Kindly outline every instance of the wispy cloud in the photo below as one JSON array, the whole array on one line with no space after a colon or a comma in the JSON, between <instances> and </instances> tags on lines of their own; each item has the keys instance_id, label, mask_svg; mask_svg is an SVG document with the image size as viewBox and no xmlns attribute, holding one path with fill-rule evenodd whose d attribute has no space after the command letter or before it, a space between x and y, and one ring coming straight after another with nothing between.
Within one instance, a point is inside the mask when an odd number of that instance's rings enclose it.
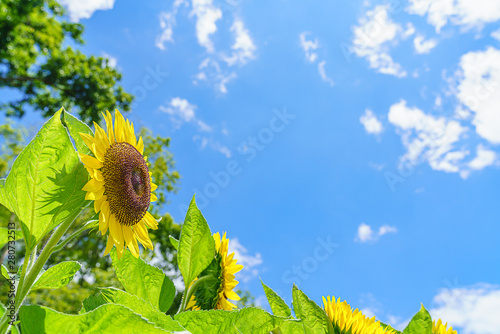
<instances>
[{"instance_id":1,"label":"wispy cloud","mask_svg":"<svg viewBox=\"0 0 500 334\"><path fill-rule=\"evenodd\" d=\"M176 23L176 17L178 9L181 5L189 6L189 3L185 0L177 0L173 3L171 11L167 12L161 12L159 16L160 22L160 28L162 29L162 33L156 37L155 44L159 49L164 50L166 49L166 43L174 43L173 34L173 28Z\"/></svg>"},{"instance_id":2,"label":"wispy cloud","mask_svg":"<svg viewBox=\"0 0 500 334\"><path fill-rule=\"evenodd\" d=\"M233 45L230 47L233 51L231 56L227 57L223 55L223 60L230 66L237 64L241 65L245 65L248 61L254 59L255 55L256 47L251 37L242 20L236 17L230 29L233 35L234 41Z\"/></svg>"},{"instance_id":3,"label":"wispy cloud","mask_svg":"<svg viewBox=\"0 0 500 334\"><path fill-rule=\"evenodd\" d=\"M171 120L175 127L178 128L184 123L191 123L196 124L199 130L203 132L208 132L213 131L211 127L196 117L195 112L198 106L191 104L188 100L178 97L173 97L170 101L166 106L160 106L160 110L170 115L171 116Z\"/></svg>"},{"instance_id":4,"label":"wispy cloud","mask_svg":"<svg viewBox=\"0 0 500 334\"><path fill-rule=\"evenodd\" d=\"M217 21L222 18L222 11L213 4L213 0L192 0L192 8L191 16L197 16L196 27L196 34L199 44L205 48L208 53L213 53L215 50L214 45L210 37L213 34L217 31Z\"/></svg>"},{"instance_id":5,"label":"wispy cloud","mask_svg":"<svg viewBox=\"0 0 500 334\"><path fill-rule=\"evenodd\" d=\"M242 264L244 266L239 277L242 277L242 282L247 282L259 275L259 267L263 262L262 257L260 253L250 254L246 247L245 247L240 243L238 238L231 238L229 243L228 250L229 253L235 252L234 258L238 260L238 264Z\"/></svg>"},{"instance_id":6,"label":"wispy cloud","mask_svg":"<svg viewBox=\"0 0 500 334\"><path fill-rule=\"evenodd\" d=\"M357 234L354 240L357 242L361 243L374 242L384 235L390 233L397 233L397 228L393 226L388 225L384 225L379 227L378 231L374 231L370 225L362 223L358 227Z\"/></svg>"},{"instance_id":7,"label":"wispy cloud","mask_svg":"<svg viewBox=\"0 0 500 334\"><path fill-rule=\"evenodd\" d=\"M319 43L317 39L311 40L307 40L307 35L311 33L308 32L303 32L299 34L300 43L303 50L304 50L306 59L310 62L313 63L315 62L318 56L314 51L319 48Z\"/></svg>"},{"instance_id":8,"label":"wispy cloud","mask_svg":"<svg viewBox=\"0 0 500 334\"><path fill-rule=\"evenodd\" d=\"M73 22L77 22L82 19L87 19L91 17L95 11L100 10L108 10L113 8L115 0L89 0L85 1L77 0L61 0L60 2L63 6L67 8L70 19Z\"/></svg>"},{"instance_id":9,"label":"wispy cloud","mask_svg":"<svg viewBox=\"0 0 500 334\"><path fill-rule=\"evenodd\" d=\"M193 141L198 142L200 147L200 151L208 147L215 151L220 153L229 158L233 155L230 149L216 140L212 137L201 135L196 135L193 137Z\"/></svg>"},{"instance_id":10,"label":"wispy cloud","mask_svg":"<svg viewBox=\"0 0 500 334\"><path fill-rule=\"evenodd\" d=\"M382 133L384 129L384 128L381 122L376 116L371 109L366 109L364 114L360 117L360 123L364 126L365 130L368 134L378 135Z\"/></svg>"},{"instance_id":11,"label":"wispy cloud","mask_svg":"<svg viewBox=\"0 0 500 334\"><path fill-rule=\"evenodd\" d=\"M380 73L401 77L407 76L407 72L401 68L403 67L394 61L389 53L390 46L395 44L400 40L407 38L416 32L413 25L409 24L405 29L400 25L393 22L389 15L389 5L380 5L369 11L359 20L358 25L353 28L354 37L352 43L352 51L359 57L365 58L369 63L371 68L375 69Z\"/></svg>"},{"instance_id":12,"label":"wispy cloud","mask_svg":"<svg viewBox=\"0 0 500 334\"><path fill-rule=\"evenodd\" d=\"M409 13L416 14L423 16L427 16L427 21L434 26L438 34L442 28L449 23L461 26L466 30L473 27L481 29L485 24L494 22L500 19L500 7L497 0L457 0L453 1L445 0L411 0L407 9Z\"/></svg>"},{"instance_id":13,"label":"wispy cloud","mask_svg":"<svg viewBox=\"0 0 500 334\"><path fill-rule=\"evenodd\" d=\"M311 63L315 63L318 59L318 55L315 51L319 48L320 45L318 39L308 39L307 37L310 33L306 31L299 34L300 45L304 52L306 60ZM334 85L334 81L327 75L326 70L326 62L327 61L323 60L318 62L318 72L322 80L332 86Z\"/></svg>"},{"instance_id":14,"label":"wispy cloud","mask_svg":"<svg viewBox=\"0 0 500 334\"><path fill-rule=\"evenodd\" d=\"M416 34L418 35L414 38L414 47L417 54L425 54L430 53L430 52L437 44L437 40L435 39L430 39L426 40L424 36L420 34Z\"/></svg>"}]
</instances>

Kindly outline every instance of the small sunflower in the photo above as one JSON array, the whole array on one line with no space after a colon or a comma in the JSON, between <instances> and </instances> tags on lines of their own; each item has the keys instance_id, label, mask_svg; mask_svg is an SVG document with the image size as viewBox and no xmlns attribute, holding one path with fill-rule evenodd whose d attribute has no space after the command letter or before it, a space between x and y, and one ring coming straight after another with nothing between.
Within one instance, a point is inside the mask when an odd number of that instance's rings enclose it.
<instances>
[{"instance_id":1,"label":"small sunflower","mask_svg":"<svg viewBox=\"0 0 500 334\"><path fill-rule=\"evenodd\" d=\"M217 279L204 284L195 291L188 303L187 309L198 310L216 309L231 310L237 307L227 299L238 301L240 298L233 290L238 283L235 279L235 273L239 272L243 267L243 265L238 265L236 259L234 259L234 252L228 255L228 249L229 239L226 238L226 232L221 239L219 232L213 234L216 246L216 254L214 259L210 265L199 276L211 275Z\"/></svg>"},{"instance_id":2,"label":"small sunflower","mask_svg":"<svg viewBox=\"0 0 500 334\"><path fill-rule=\"evenodd\" d=\"M443 324L441 320L440 318L436 324L436 321L434 319L432 329L432 334L457 334L457 331L455 330L450 326L450 328L447 328L447 323Z\"/></svg>"},{"instance_id":3,"label":"small sunflower","mask_svg":"<svg viewBox=\"0 0 500 334\"><path fill-rule=\"evenodd\" d=\"M90 180L82 189L87 192L85 199L94 201L95 212L99 214L99 230L103 236L110 229L105 254L109 253L113 246L116 246L118 258L122 256L124 250L127 246L135 257L139 257L139 249L137 240L146 248L153 249L153 245L149 237L146 226L152 229L157 229L157 223L153 216L147 211L151 203L157 200L156 196L152 193L157 187L153 182L143 153L144 147L142 137L136 138L133 124L124 118L117 109L115 113L114 129L111 115L108 111L103 115L106 123L107 132L94 122L95 132L94 137L85 133L79 133L87 147L91 150L94 156L79 153L80 158L91 176Z\"/></svg>"},{"instance_id":4,"label":"small sunflower","mask_svg":"<svg viewBox=\"0 0 500 334\"><path fill-rule=\"evenodd\" d=\"M340 297L336 302L334 297L331 299L329 295L326 300L323 296L324 309L333 325L337 330L336 333L343 334L396 334L396 332L390 329L384 329L381 325L379 321L375 321L375 317L369 318L362 314L362 312L357 309L353 311L350 305L346 301L340 302Z\"/></svg>"}]
</instances>

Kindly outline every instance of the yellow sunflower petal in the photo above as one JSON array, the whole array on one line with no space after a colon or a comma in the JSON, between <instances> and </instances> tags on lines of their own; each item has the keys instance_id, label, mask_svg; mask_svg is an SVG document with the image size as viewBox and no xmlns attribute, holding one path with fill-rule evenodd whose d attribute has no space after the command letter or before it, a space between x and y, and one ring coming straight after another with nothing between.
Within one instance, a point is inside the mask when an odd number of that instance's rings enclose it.
<instances>
[{"instance_id":1,"label":"yellow sunflower petal","mask_svg":"<svg viewBox=\"0 0 500 334\"><path fill-rule=\"evenodd\" d=\"M237 295L233 290L228 290L230 291L226 291L225 294L227 298L228 299L235 300L237 301L241 299L239 295L238 297L238 293Z\"/></svg>"},{"instance_id":2,"label":"yellow sunflower petal","mask_svg":"<svg viewBox=\"0 0 500 334\"><path fill-rule=\"evenodd\" d=\"M108 228L108 218L102 210L99 214L99 230L101 233L101 235L105 235L106 232Z\"/></svg>"},{"instance_id":3,"label":"yellow sunflower petal","mask_svg":"<svg viewBox=\"0 0 500 334\"><path fill-rule=\"evenodd\" d=\"M94 209L97 214L101 209L102 204L106 201L107 197L103 195L98 199L94 201Z\"/></svg>"},{"instance_id":4,"label":"yellow sunflower petal","mask_svg":"<svg viewBox=\"0 0 500 334\"><path fill-rule=\"evenodd\" d=\"M107 244L104 254L104 256L108 255L114 245L113 238L109 235L107 240Z\"/></svg>"},{"instance_id":5,"label":"yellow sunflower petal","mask_svg":"<svg viewBox=\"0 0 500 334\"><path fill-rule=\"evenodd\" d=\"M126 127L125 121L121 113L117 110L115 110L115 124L114 128L115 134L115 138L117 142L124 142L126 141L125 130L125 125Z\"/></svg>"},{"instance_id":6,"label":"yellow sunflower petal","mask_svg":"<svg viewBox=\"0 0 500 334\"><path fill-rule=\"evenodd\" d=\"M82 139L87 147L94 153L95 156L95 152L93 150L93 144L95 144L95 138L92 136L86 133L82 133L80 132L79 134Z\"/></svg>"},{"instance_id":7,"label":"yellow sunflower petal","mask_svg":"<svg viewBox=\"0 0 500 334\"><path fill-rule=\"evenodd\" d=\"M119 249L123 250L124 242L123 234L121 226L117 220L116 219L115 215L111 213L109 216L109 228L110 232L118 251Z\"/></svg>"},{"instance_id":8,"label":"yellow sunflower petal","mask_svg":"<svg viewBox=\"0 0 500 334\"><path fill-rule=\"evenodd\" d=\"M121 226L123 234L124 239L126 243L126 245L130 250L133 256L134 255L137 259L139 256L139 248L137 242L137 241L131 227L127 226Z\"/></svg>"},{"instance_id":9,"label":"yellow sunflower petal","mask_svg":"<svg viewBox=\"0 0 500 334\"><path fill-rule=\"evenodd\" d=\"M151 193L150 196L150 202L154 202L157 201L157 196L155 194Z\"/></svg>"},{"instance_id":10,"label":"yellow sunflower petal","mask_svg":"<svg viewBox=\"0 0 500 334\"><path fill-rule=\"evenodd\" d=\"M148 212L146 212L146 213L142 220L146 225L148 227L155 230L158 228L158 224L155 218Z\"/></svg>"},{"instance_id":11,"label":"yellow sunflower petal","mask_svg":"<svg viewBox=\"0 0 500 334\"><path fill-rule=\"evenodd\" d=\"M143 141L142 136L140 136L136 146L136 148L139 152L142 156L144 152L144 145Z\"/></svg>"},{"instance_id":12,"label":"yellow sunflower petal","mask_svg":"<svg viewBox=\"0 0 500 334\"><path fill-rule=\"evenodd\" d=\"M152 183L150 183L151 185L151 192L155 191L158 187L156 184Z\"/></svg>"},{"instance_id":13,"label":"yellow sunflower petal","mask_svg":"<svg viewBox=\"0 0 500 334\"><path fill-rule=\"evenodd\" d=\"M90 156L83 153L78 152L80 159L85 165L91 168L98 169L102 168L102 162L95 158Z\"/></svg>"},{"instance_id":14,"label":"yellow sunflower petal","mask_svg":"<svg viewBox=\"0 0 500 334\"><path fill-rule=\"evenodd\" d=\"M135 225L134 225L133 229L136 236L139 242L146 248L153 250L153 245L148 234L146 227L143 221L140 221L140 222Z\"/></svg>"},{"instance_id":15,"label":"yellow sunflower petal","mask_svg":"<svg viewBox=\"0 0 500 334\"><path fill-rule=\"evenodd\" d=\"M104 183L102 182L100 182L95 179L92 179L88 181L82 189L82 190L95 193L101 190L102 187L104 187Z\"/></svg>"},{"instance_id":16,"label":"yellow sunflower petal","mask_svg":"<svg viewBox=\"0 0 500 334\"><path fill-rule=\"evenodd\" d=\"M104 193L105 189L103 186L99 191L95 192L87 192L86 196L85 197L86 200L96 200L102 197Z\"/></svg>"}]
</instances>

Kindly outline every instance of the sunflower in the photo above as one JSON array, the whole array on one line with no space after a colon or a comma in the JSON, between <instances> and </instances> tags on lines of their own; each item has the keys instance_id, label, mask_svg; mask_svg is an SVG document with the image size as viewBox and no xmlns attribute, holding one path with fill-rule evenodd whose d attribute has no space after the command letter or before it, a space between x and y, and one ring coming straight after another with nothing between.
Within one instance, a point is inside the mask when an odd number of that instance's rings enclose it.
<instances>
[{"instance_id":1,"label":"sunflower","mask_svg":"<svg viewBox=\"0 0 500 334\"><path fill-rule=\"evenodd\" d=\"M237 307L227 299L238 301L240 298L233 290L238 283L235 279L235 273L239 272L243 267L243 265L238 265L236 259L234 259L234 252L228 255L228 249L229 239L226 238L226 233L224 233L222 239L218 231L213 236L216 246L216 252L215 257L211 264L200 274L200 277L211 275L217 279L208 281L198 288L191 297L186 308L194 310L207 309L216 309L231 310Z\"/></svg>"},{"instance_id":2,"label":"sunflower","mask_svg":"<svg viewBox=\"0 0 500 334\"><path fill-rule=\"evenodd\" d=\"M362 312L357 309L353 311L350 305L346 301L340 302L340 297L336 302L334 297L331 299L329 295L326 300L323 296L324 309L333 325L337 330L336 333L345 334L396 334L396 332L390 329L384 329L381 325L379 321L375 321L375 317L369 318L362 314Z\"/></svg>"},{"instance_id":3,"label":"sunflower","mask_svg":"<svg viewBox=\"0 0 500 334\"><path fill-rule=\"evenodd\" d=\"M157 200L156 196L152 193L157 187L153 182L143 153L144 147L142 137L136 138L133 124L123 118L120 112L116 109L115 113L114 130L111 115L108 111L103 115L106 123L107 132L94 122L95 132L94 136L84 133L79 134L94 156L78 153L91 177L90 181L82 188L86 193L85 199L94 201L95 212L99 214L99 230L103 236L109 230L105 255L107 255L115 244L119 259L122 255L124 250L127 246L135 257L139 256L138 240L146 248L153 249L153 245L149 237L146 226L152 229L157 229L157 223L153 216L147 211L151 203Z\"/></svg>"},{"instance_id":4,"label":"sunflower","mask_svg":"<svg viewBox=\"0 0 500 334\"><path fill-rule=\"evenodd\" d=\"M446 322L443 326L441 319L439 319L437 323L436 323L435 319L433 322L432 331L433 334L457 334L457 331L455 330L450 326L450 328L447 328L447 324Z\"/></svg>"}]
</instances>

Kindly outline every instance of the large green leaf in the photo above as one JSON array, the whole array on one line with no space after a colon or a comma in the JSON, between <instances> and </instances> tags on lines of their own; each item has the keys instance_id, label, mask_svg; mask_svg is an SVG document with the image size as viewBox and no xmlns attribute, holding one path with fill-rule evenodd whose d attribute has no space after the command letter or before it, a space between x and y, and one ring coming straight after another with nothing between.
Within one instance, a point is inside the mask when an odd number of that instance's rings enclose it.
<instances>
[{"instance_id":1,"label":"large green leaf","mask_svg":"<svg viewBox=\"0 0 500 334\"><path fill-rule=\"evenodd\" d=\"M69 113L63 110L63 121L75 143L75 146L77 151L85 154L90 155L91 153L90 149L86 146L81 137L78 133L85 133L94 136L94 134L87 124L84 123Z\"/></svg>"},{"instance_id":2,"label":"large green leaf","mask_svg":"<svg viewBox=\"0 0 500 334\"><path fill-rule=\"evenodd\" d=\"M215 243L207 223L201 212L196 205L194 195L189 207L182 227L178 249L178 264L186 286L188 287L191 283L213 260L215 253Z\"/></svg>"},{"instance_id":3,"label":"large green leaf","mask_svg":"<svg viewBox=\"0 0 500 334\"><path fill-rule=\"evenodd\" d=\"M302 320L305 332L310 333L321 334L333 332L333 330L327 315L325 311L294 285L292 291L294 312L297 318Z\"/></svg>"},{"instance_id":4,"label":"large green leaf","mask_svg":"<svg viewBox=\"0 0 500 334\"><path fill-rule=\"evenodd\" d=\"M89 177L88 173L79 159L66 129L61 122L62 108L52 118L46 122L35 137L17 157L5 182L0 182L0 197L1 203L17 215L20 220L27 248L31 249L50 231L63 221L75 218L81 210L84 201L85 193L82 189Z\"/></svg>"},{"instance_id":5,"label":"large green leaf","mask_svg":"<svg viewBox=\"0 0 500 334\"><path fill-rule=\"evenodd\" d=\"M84 312L88 312L104 304L118 304L126 307L163 329L179 331L185 331L181 326L169 316L153 308L150 303L124 291L114 288L105 288L96 296L92 296L85 300L83 304L84 306Z\"/></svg>"},{"instance_id":6,"label":"large green leaf","mask_svg":"<svg viewBox=\"0 0 500 334\"><path fill-rule=\"evenodd\" d=\"M77 271L81 268L81 264L75 261L69 261L65 262L62 262L51 267L41 275L35 282L30 291L33 291L39 289L52 289L59 288L65 286L70 282Z\"/></svg>"},{"instance_id":7,"label":"large green leaf","mask_svg":"<svg viewBox=\"0 0 500 334\"><path fill-rule=\"evenodd\" d=\"M421 309L414 315L407 327L403 330L403 334L432 334L432 319L428 311L421 304Z\"/></svg>"},{"instance_id":8,"label":"large green leaf","mask_svg":"<svg viewBox=\"0 0 500 334\"><path fill-rule=\"evenodd\" d=\"M21 230L17 230L9 229L4 227L0 227L0 248L1 248L6 245L9 241L15 241L23 239L23 235Z\"/></svg>"},{"instance_id":9,"label":"large green leaf","mask_svg":"<svg viewBox=\"0 0 500 334\"><path fill-rule=\"evenodd\" d=\"M63 334L84 333L88 334L115 333L125 334L140 333L172 333L172 331L161 329L154 325L124 306L112 304L107 304L101 306L90 312L78 315L63 314L51 309L36 305L22 306L20 311L21 327L22 334Z\"/></svg>"},{"instance_id":10,"label":"large green leaf","mask_svg":"<svg viewBox=\"0 0 500 334\"><path fill-rule=\"evenodd\" d=\"M279 327L285 319L274 316L263 310L258 308L244 308L244 309L232 311L219 310L201 311L191 311L183 312L175 316L175 320L179 321L180 324L189 331L194 334L244 333L268 333L272 330Z\"/></svg>"},{"instance_id":11,"label":"large green leaf","mask_svg":"<svg viewBox=\"0 0 500 334\"><path fill-rule=\"evenodd\" d=\"M176 250L178 250L179 244L179 240L175 239L174 237L170 235L169 238L172 245L175 249Z\"/></svg>"},{"instance_id":12,"label":"large green leaf","mask_svg":"<svg viewBox=\"0 0 500 334\"><path fill-rule=\"evenodd\" d=\"M140 298L150 302L154 308L162 312L167 312L171 305L175 296L176 290L172 281L166 276L162 270L147 263L139 258L135 258L128 250L124 252L122 258L118 260L115 250L112 250L111 255L117 277L124 287L126 291Z\"/></svg>"},{"instance_id":13,"label":"large green leaf","mask_svg":"<svg viewBox=\"0 0 500 334\"><path fill-rule=\"evenodd\" d=\"M274 315L287 318L292 316L291 315L291 310L281 297L269 287L261 281L261 283L263 287L269 304Z\"/></svg>"}]
</instances>

